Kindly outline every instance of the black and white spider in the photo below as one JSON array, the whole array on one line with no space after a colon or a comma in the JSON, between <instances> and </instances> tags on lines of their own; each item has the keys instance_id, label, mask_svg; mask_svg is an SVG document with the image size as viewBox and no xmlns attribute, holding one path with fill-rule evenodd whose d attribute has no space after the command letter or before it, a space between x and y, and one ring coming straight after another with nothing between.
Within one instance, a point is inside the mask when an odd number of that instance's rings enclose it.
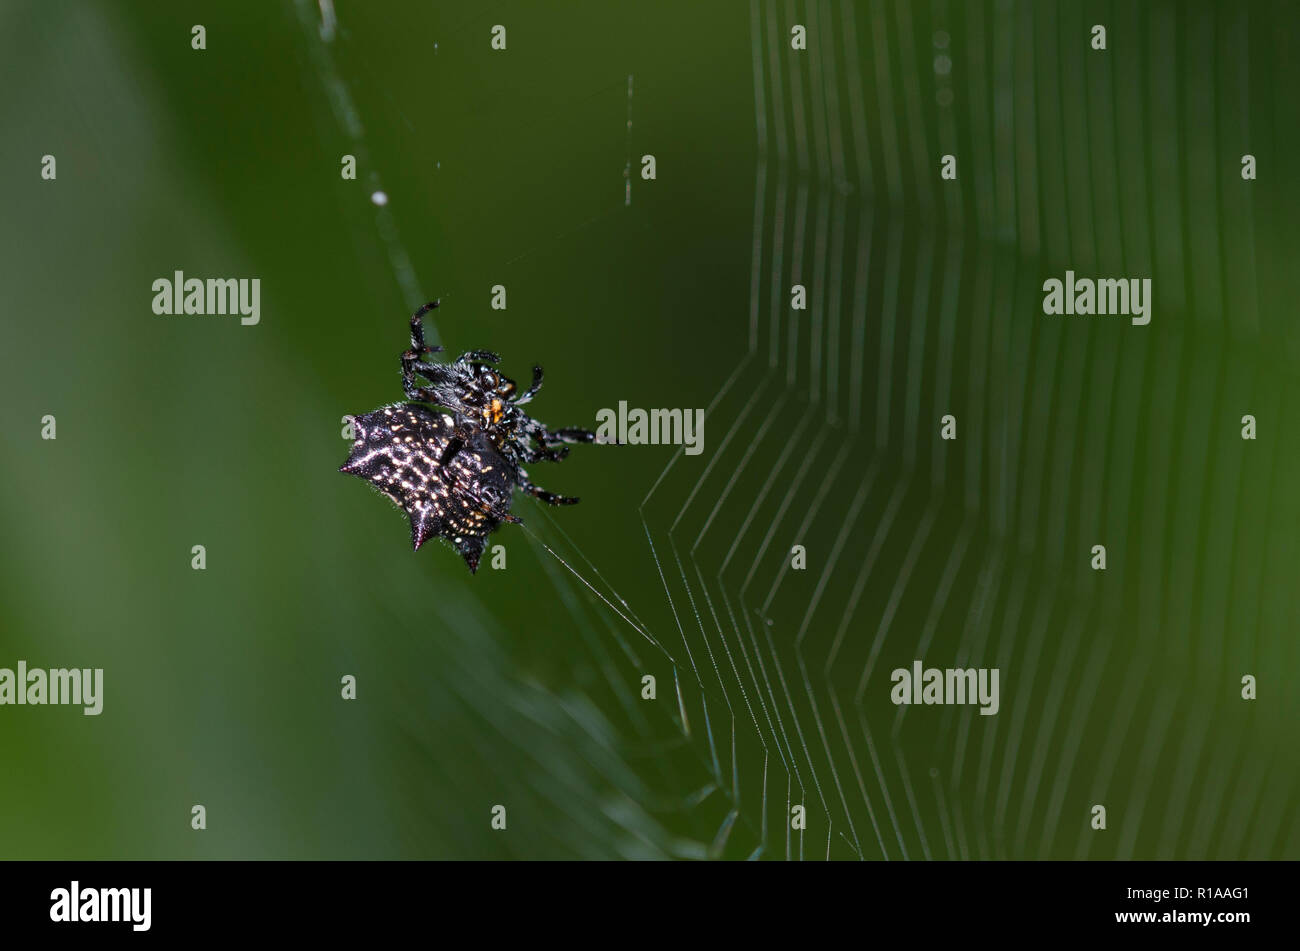
<instances>
[{"instance_id":1,"label":"black and white spider","mask_svg":"<svg viewBox=\"0 0 1300 951\"><path fill-rule=\"evenodd\" d=\"M430 537L442 537L454 545L475 573L488 536L503 522L520 522L510 511L515 488L553 505L576 504L577 498L555 495L532 483L522 465L538 461L560 461L570 452L566 444L596 442L596 433L575 427L551 431L520 409L539 391L544 373L535 365L531 387L520 395L516 383L492 367L501 357L489 351L468 351L449 364L426 363L423 356L443 350L424 344L423 316L439 305L436 300L419 308L410 318L411 347L401 355L403 389L408 401L351 417L355 438L351 452L339 471L363 477L405 511L411 521L412 543L417 551ZM442 413L420 403L443 408Z\"/></svg>"}]
</instances>

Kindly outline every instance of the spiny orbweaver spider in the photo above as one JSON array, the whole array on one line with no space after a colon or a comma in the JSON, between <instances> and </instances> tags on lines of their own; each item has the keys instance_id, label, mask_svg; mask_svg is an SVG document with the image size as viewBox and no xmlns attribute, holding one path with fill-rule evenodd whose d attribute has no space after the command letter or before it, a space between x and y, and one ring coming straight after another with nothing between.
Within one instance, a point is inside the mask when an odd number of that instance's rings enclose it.
<instances>
[{"instance_id":1,"label":"spiny orbweaver spider","mask_svg":"<svg viewBox=\"0 0 1300 951\"><path fill-rule=\"evenodd\" d=\"M597 442L596 433L584 429L568 428L551 431L519 408L535 397L543 380L542 368L534 365L532 386L519 396L516 382L492 368L501 358L488 350L468 351L449 364L426 363L422 357L444 349L424 344L423 315L439 306L436 300L419 308L410 319L411 347L401 355L403 390L409 402L392 404L366 414L349 417L356 441L340 471L365 479L406 512L410 520L413 547L417 550L432 536L446 539L461 553L472 573L476 572L488 536L503 522L520 523L510 510L516 487L550 505L577 504L578 498L555 495L531 483L522 463L563 460L570 450L566 444ZM448 412L434 411L421 403L440 407Z\"/></svg>"}]
</instances>

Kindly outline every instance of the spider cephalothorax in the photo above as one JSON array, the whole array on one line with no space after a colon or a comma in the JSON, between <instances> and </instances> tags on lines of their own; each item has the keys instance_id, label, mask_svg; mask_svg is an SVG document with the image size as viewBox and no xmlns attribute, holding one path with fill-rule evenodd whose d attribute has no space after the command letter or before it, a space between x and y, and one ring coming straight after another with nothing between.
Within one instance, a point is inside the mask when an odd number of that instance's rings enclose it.
<instances>
[{"instance_id":1,"label":"spider cephalothorax","mask_svg":"<svg viewBox=\"0 0 1300 951\"><path fill-rule=\"evenodd\" d=\"M408 399L430 403L449 409L461 434L475 428L485 433L501 454L517 464L564 459L569 450L562 444L595 442L595 434L589 430L573 428L550 431L519 408L532 400L542 386L543 372L541 366L534 366L532 384L526 392L519 394L516 382L500 373L491 364L499 363L501 357L494 352L481 350L468 351L447 365L423 362L423 355L440 352L443 348L425 346L422 319L425 313L439 305L436 301L419 308L411 318L411 346L401 357L403 388ZM555 504L570 504L577 501L542 493L531 493ZM427 385L420 385L420 377L427 381Z\"/></svg>"},{"instance_id":2,"label":"spider cephalothorax","mask_svg":"<svg viewBox=\"0 0 1300 951\"><path fill-rule=\"evenodd\" d=\"M439 304L435 301L418 309L411 317L411 348L401 355L403 387L409 403L387 406L370 413L351 417L355 438L350 456L339 470L364 478L403 509L410 519L413 546L418 550L429 537L442 537L452 543L475 572L488 536L503 522L519 522L510 512L515 487L552 505L575 504L579 499L552 494L531 483L521 463L562 460L569 451L565 443L595 442L595 434L582 428L551 431L518 408L535 396L542 382L542 368L534 366L532 386L520 396L515 383L490 366L501 358L488 351L469 351L450 364L425 363L422 356L442 350L424 344L422 317ZM437 412L420 403L442 407L449 412Z\"/></svg>"}]
</instances>

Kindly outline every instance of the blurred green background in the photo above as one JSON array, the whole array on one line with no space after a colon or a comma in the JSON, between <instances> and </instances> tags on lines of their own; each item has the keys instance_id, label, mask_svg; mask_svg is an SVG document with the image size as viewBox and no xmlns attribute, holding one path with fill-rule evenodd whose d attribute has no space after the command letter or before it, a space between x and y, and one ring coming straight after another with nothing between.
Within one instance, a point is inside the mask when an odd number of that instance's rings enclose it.
<instances>
[{"instance_id":1,"label":"blurred green background","mask_svg":"<svg viewBox=\"0 0 1300 951\"><path fill-rule=\"evenodd\" d=\"M4 297L0 422L0 666L104 667L104 714L57 707L0 707L0 856L15 858L1047 858L1298 858L1297 367L1300 15L1292 3L775 2L302 3L6 4L0 10ZM531 410L549 425L592 425L600 407L708 407L703 455L661 446L577 447L565 464L533 467L536 482L584 501L557 511L517 499L526 527L500 530L508 565L474 575L440 543L412 555L404 517L337 467L347 454L341 417L399 399L407 314L433 296L443 300L429 333L452 350L494 348L518 380L538 361L548 381ZM1153 321L1043 316L1041 283L1071 268L1081 276L1152 277ZM928 666L1001 668L1001 711L891 705L889 671L919 658ZM151 282L173 274L261 279L261 320L153 314ZM957 181L939 180L941 155L957 156ZM959 439L939 440L939 417L952 413ZM1092 545L1107 545L1107 571L1090 570ZM1090 48L1091 25L1107 25L1107 50ZM807 287L808 310L791 310L791 285ZM1244 153L1257 156L1258 180L1240 179ZM1240 699L1245 674L1259 678L1258 700ZM1258 419L1258 440L1239 438L1245 413ZM489 308L494 284L507 286L507 310ZM207 830L190 829L192 805L206 806ZM507 806L507 830L489 827L495 804ZM657 179L638 177L644 154L655 155ZM57 440L40 439L44 415L57 417ZM357 180L340 177L342 156L357 157Z\"/></svg>"}]
</instances>

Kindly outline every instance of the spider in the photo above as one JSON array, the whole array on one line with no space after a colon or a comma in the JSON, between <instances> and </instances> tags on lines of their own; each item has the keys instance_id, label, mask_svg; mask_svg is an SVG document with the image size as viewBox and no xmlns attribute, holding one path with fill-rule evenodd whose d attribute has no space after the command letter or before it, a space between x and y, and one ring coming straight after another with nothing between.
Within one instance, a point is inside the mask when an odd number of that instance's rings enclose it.
<instances>
[{"instance_id":1,"label":"spider","mask_svg":"<svg viewBox=\"0 0 1300 951\"><path fill-rule=\"evenodd\" d=\"M474 574L489 536L502 522L518 523L522 520L509 513L515 488L552 505L572 505L580 499L553 494L532 483L521 464L565 459L571 443L596 443L596 433L575 427L551 431L519 408L533 399L542 385L543 370L534 365L532 385L521 395L515 382L492 367L501 357L487 350L467 351L450 364L427 363L422 357L443 350L424 343L423 317L440 304L436 300L417 309L410 319L411 348L401 354L402 389L409 402L389 405L368 413L350 417L355 437L351 452L339 471L364 478L406 512L410 520L413 546L417 551L430 537L443 537L458 550ZM443 408L442 413L420 403Z\"/></svg>"}]
</instances>

